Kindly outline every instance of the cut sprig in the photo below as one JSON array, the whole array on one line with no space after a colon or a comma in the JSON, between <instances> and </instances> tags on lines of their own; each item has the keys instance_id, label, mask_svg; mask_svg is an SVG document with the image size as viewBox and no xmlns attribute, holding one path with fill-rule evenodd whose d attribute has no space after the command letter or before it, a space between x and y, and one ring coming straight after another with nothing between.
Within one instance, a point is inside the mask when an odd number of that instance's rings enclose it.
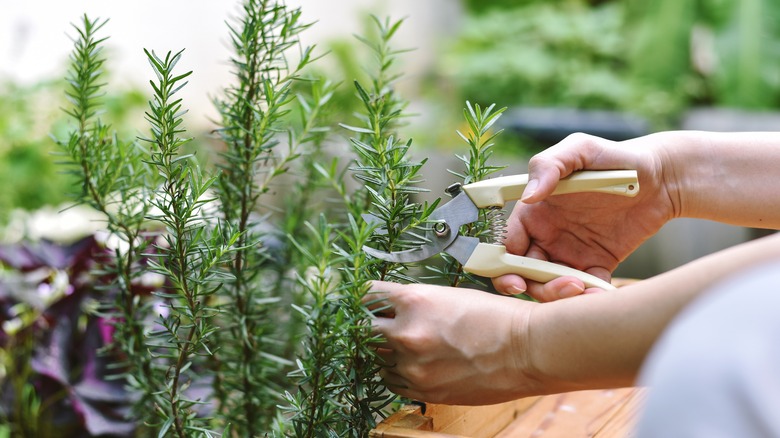
<instances>
[{"instance_id":1,"label":"cut sprig","mask_svg":"<svg viewBox=\"0 0 780 438\"><path fill-rule=\"evenodd\" d=\"M494 126L506 108L495 109L495 104L482 108L479 104L473 105L467 101L463 112L465 120L470 128L466 134L457 131L457 135L469 146L469 155L456 155L466 168L462 171L449 171L463 180L463 184L468 184L484 180L490 175L506 167L490 165L489 161L493 153L494 140L502 131L493 131ZM426 266L428 270L433 272L433 279L443 280L451 286L459 286L466 283L484 286L483 281L476 277L464 271L460 263L452 257L443 253L444 262L443 266ZM491 235L495 225L493 221L500 220L501 211L480 209L479 219L472 223L464 225L460 231L462 235L480 238Z\"/></svg>"}]
</instances>

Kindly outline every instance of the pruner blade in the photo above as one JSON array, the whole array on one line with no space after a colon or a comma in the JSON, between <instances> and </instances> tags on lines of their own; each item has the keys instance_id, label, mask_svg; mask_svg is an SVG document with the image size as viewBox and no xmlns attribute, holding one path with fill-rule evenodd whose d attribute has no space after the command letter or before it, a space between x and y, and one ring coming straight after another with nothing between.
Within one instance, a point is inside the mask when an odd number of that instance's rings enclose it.
<instances>
[{"instance_id":1,"label":"pruner blade","mask_svg":"<svg viewBox=\"0 0 780 438\"><path fill-rule=\"evenodd\" d=\"M362 249L369 255L386 261L398 263L408 263L421 261L445 251L458 237L461 226L478 220L479 210L465 193L460 193L443 206L436 209L429 217L427 221L429 226L421 240L427 242L410 250L387 252L365 246ZM372 215L363 215L363 219L370 224L379 226L378 219ZM385 233L388 231L377 228L377 233Z\"/></svg>"}]
</instances>

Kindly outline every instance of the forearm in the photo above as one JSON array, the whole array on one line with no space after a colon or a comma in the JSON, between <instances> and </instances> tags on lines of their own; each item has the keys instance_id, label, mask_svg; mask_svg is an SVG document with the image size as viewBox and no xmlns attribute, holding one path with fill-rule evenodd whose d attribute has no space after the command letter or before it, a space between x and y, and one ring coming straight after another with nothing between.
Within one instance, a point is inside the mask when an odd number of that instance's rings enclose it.
<instances>
[{"instance_id":1,"label":"forearm","mask_svg":"<svg viewBox=\"0 0 780 438\"><path fill-rule=\"evenodd\" d=\"M627 386L633 384L641 365L652 345L672 319L697 296L728 276L752 265L775 258L780 258L780 234L738 246L698 260L672 271L614 291L585 295L569 299L538 305L530 317L527 345L533 370L530 375L540 383L541 392L547 393L596 388Z\"/></svg>"},{"instance_id":2,"label":"forearm","mask_svg":"<svg viewBox=\"0 0 780 438\"><path fill-rule=\"evenodd\" d=\"M690 131L678 131L657 134L658 148L669 190L673 195L678 217L701 218L745 226L780 229L780 165L780 133L768 132L721 133Z\"/></svg>"}]
</instances>

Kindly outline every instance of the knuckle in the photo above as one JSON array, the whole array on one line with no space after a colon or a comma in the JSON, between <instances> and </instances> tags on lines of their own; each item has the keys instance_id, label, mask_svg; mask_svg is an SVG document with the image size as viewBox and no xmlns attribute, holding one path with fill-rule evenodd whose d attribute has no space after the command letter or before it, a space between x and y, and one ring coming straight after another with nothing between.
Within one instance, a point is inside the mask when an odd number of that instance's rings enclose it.
<instances>
[{"instance_id":1,"label":"knuckle","mask_svg":"<svg viewBox=\"0 0 780 438\"><path fill-rule=\"evenodd\" d=\"M417 305L421 303L426 297L425 293L420 284L409 284L404 288L404 292L401 298L405 303L412 305Z\"/></svg>"},{"instance_id":2,"label":"knuckle","mask_svg":"<svg viewBox=\"0 0 780 438\"><path fill-rule=\"evenodd\" d=\"M529 169L543 169L554 165L554 160L549 156L549 152L544 151L535 155L529 160L528 165Z\"/></svg>"},{"instance_id":3,"label":"knuckle","mask_svg":"<svg viewBox=\"0 0 780 438\"><path fill-rule=\"evenodd\" d=\"M575 132L570 134L564 139L562 143L577 145L589 144L593 141L595 137L589 134L582 132Z\"/></svg>"},{"instance_id":4,"label":"knuckle","mask_svg":"<svg viewBox=\"0 0 780 438\"><path fill-rule=\"evenodd\" d=\"M421 330L407 329L398 335L397 342L404 350L416 355L420 355L424 354L434 346L434 341L433 336L425 331Z\"/></svg>"},{"instance_id":5,"label":"knuckle","mask_svg":"<svg viewBox=\"0 0 780 438\"><path fill-rule=\"evenodd\" d=\"M431 373L425 365L417 363L412 364L407 364L401 371L402 375L417 389L421 391L426 391L430 389L430 385Z\"/></svg>"}]
</instances>

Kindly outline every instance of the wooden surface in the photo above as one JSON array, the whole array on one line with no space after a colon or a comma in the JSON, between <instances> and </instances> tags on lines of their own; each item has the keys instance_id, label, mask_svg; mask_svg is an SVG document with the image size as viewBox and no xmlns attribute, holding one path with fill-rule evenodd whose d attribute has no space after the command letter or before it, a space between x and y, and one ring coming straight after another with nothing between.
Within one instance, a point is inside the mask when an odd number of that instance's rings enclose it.
<instances>
[{"instance_id":1,"label":"wooden surface","mask_svg":"<svg viewBox=\"0 0 780 438\"><path fill-rule=\"evenodd\" d=\"M644 390L633 388L585 391L528 398L498 405L469 407L427 404L424 415L420 406L406 406L380 424L371 433L371 438L456 437L486 438L547 437L567 437L625 438L632 436L633 425L644 397Z\"/></svg>"},{"instance_id":2,"label":"wooden surface","mask_svg":"<svg viewBox=\"0 0 780 438\"><path fill-rule=\"evenodd\" d=\"M634 422L644 397L644 391L637 389L627 388L612 390L584 391L554 395L544 397L500 433L493 437L498 438L533 437L576 437L623 438L632 436Z\"/></svg>"}]
</instances>

